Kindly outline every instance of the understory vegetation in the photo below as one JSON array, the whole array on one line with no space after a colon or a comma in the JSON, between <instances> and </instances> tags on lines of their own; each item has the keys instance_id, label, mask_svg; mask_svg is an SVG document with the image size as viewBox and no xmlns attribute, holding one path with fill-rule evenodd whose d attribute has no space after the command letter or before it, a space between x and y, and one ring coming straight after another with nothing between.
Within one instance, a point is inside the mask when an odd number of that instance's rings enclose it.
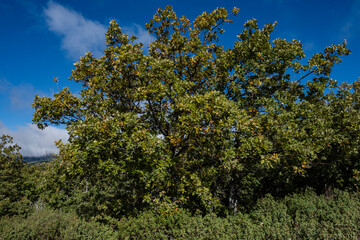
<instances>
[{"instance_id":1,"label":"understory vegetation","mask_svg":"<svg viewBox=\"0 0 360 240\"><path fill-rule=\"evenodd\" d=\"M224 26L231 23L240 10L235 8L230 12L223 8L219 8L210 13L204 12L192 22L184 16L179 18L170 6L159 10L145 27L157 39L148 45L148 50L132 36L124 35L116 21L111 21L106 36L106 48L102 57L96 59L91 52L80 58L69 78L83 87L79 93L73 93L66 87L51 97L35 96L33 121L41 130L50 125L65 125L69 135L68 143L56 142L60 154L52 161L39 164L24 164L18 147L9 136L2 136L0 144L0 239L237 239L359 239L360 134L360 81L339 84L331 76L332 67L341 62L341 57L350 54L345 41L341 44L328 46L322 52L306 58L300 41L270 38L276 24L265 24L261 29L255 19L247 21L230 49L220 45Z\"/></svg>"},{"instance_id":2,"label":"understory vegetation","mask_svg":"<svg viewBox=\"0 0 360 240\"><path fill-rule=\"evenodd\" d=\"M93 220L87 221L79 217L74 211L54 210L47 208L34 210L26 217L21 216L5 217L0 218L0 233L1 239L50 239L54 240L91 239L102 239L106 240L117 239L222 239L358 239L360 235L360 193L349 194L345 191L333 191L330 196L317 196L311 189L302 194L293 194L276 201L272 196L268 195L257 202L249 213L239 213L225 217L219 217L214 214L198 215L193 215L185 210L181 209L171 214L160 214L153 211L145 211L131 217L119 219L111 219L105 224Z\"/></svg>"}]
</instances>

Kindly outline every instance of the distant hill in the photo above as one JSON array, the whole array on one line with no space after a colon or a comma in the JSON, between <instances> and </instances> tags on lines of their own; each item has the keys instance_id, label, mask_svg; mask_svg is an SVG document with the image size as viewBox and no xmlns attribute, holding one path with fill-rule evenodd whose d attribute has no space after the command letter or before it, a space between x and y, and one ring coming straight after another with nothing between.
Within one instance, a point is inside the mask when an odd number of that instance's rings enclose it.
<instances>
[{"instance_id":1,"label":"distant hill","mask_svg":"<svg viewBox=\"0 0 360 240\"><path fill-rule=\"evenodd\" d=\"M56 155L51 154L47 154L47 155L35 157L24 156L23 158L23 162L25 163L34 164L38 163L49 162L55 159L56 157Z\"/></svg>"}]
</instances>

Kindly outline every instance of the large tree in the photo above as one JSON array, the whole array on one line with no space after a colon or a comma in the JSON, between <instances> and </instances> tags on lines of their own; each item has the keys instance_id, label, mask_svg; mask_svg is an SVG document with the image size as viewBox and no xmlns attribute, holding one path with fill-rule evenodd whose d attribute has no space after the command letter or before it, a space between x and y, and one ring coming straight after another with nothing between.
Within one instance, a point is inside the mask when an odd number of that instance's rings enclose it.
<instances>
[{"instance_id":1,"label":"large tree","mask_svg":"<svg viewBox=\"0 0 360 240\"><path fill-rule=\"evenodd\" d=\"M185 17L178 17L170 6L163 9L159 9L146 27L157 38L144 53L142 44L136 42L136 37L123 34L118 24L112 20L106 35L106 48L102 57L96 58L89 52L76 63L70 79L82 85L81 93L75 94L64 88L51 98L36 96L33 106L35 110L33 121L42 129L51 124L65 124L70 136L68 144L58 143L63 164L67 171L66 176L80 179L88 200L94 201L94 213L109 213L115 216L149 206L154 206L165 212L181 207L204 212L230 210L235 211L240 203L244 204L267 192L283 193L305 180L310 168L321 165L330 154L328 145L341 146L339 141L332 139L337 133L334 129L339 128L333 112L339 113L337 103L341 97L330 92L338 86L330 77L332 66L341 61L340 56L350 54L345 43L326 47L323 53L314 54L306 63L301 41L270 38L276 24L267 24L260 29L255 19L246 22L242 31L230 49L218 44L224 25L232 22L229 16L236 16L239 10L235 8L229 13L225 8L219 8L210 13L204 12L192 22Z\"/></svg>"}]
</instances>

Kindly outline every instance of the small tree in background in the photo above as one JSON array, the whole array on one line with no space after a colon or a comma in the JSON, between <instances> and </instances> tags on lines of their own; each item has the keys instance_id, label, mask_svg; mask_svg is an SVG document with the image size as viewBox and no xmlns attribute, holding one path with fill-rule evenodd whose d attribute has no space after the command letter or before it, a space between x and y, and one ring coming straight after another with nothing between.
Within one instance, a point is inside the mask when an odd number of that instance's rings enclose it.
<instances>
[{"instance_id":1,"label":"small tree in background","mask_svg":"<svg viewBox=\"0 0 360 240\"><path fill-rule=\"evenodd\" d=\"M19 152L20 148L17 144L13 144L13 138L6 135L2 135L0 139L0 216L18 214L23 213L28 210L30 202L26 197L25 179L24 179L22 174L23 168L22 156Z\"/></svg>"},{"instance_id":2,"label":"small tree in background","mask_svg":"<svg viewBox=\"0 0 360 240\"><path fill-rule=\"evenodd\" d=\"M33 121L42 129L51 124L65 124L70 136L68 144L58 143L63 167L66 171L66 179L77 179L81 184L87 214L120 216L127 213L132 213L147 207L154 207L165 214L180 207L202 212L219 212L235 211L239 206L251 203L266 193L285 194L300 186L315 186L321 189L327 184L337 187L347 185L358 176L357 163L359 129L352 123L357 123L358 109L355 100L350 101L353 87L357 89L357 83L337 93L337 84L330 76L332 67L341 61L340 56L349 54L346 43L326 47L323 53L316 54L305 63L301 60L305 57L300 41L280 39L271 40L270 36L276 24L267 24L260 29L255 19L246 22L233 47L226 49L218 43L223 30L222 25L232 22L230 15L236 16L240 9L234 8L230 14L223 8L219 8L210 13L204 12L192 22L184 16L179 18L170 6L159 10L145 27L157 38L149 46L148 54L143 52L143 44L135 42L136 37L124 35L117 23L111 20L106 36L106 48L102 57L96 58L89 52L77 62L70 78L84 87L79 94L73 94L66 87L51 98L36 96L33 106L35 110ZM351 133L342 131L342 125L345 121ZM329 178L318 185L325 174ZM336 167L347 165L343 170Z\"/></svg>"}]
</instances>

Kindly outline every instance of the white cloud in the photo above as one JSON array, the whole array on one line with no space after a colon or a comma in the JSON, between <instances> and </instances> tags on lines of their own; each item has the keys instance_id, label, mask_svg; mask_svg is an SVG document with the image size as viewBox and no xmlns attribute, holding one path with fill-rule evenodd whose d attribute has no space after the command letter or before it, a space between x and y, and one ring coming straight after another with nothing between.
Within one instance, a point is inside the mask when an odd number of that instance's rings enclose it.
<instances>
[{"instance_id":1,"label":"white cloud","mask_svg":"<svg viewBox=\"0 0 360 240\"><path fill-rule=\"evenodd\" d=\"M11 85L11 83L5 79L0 79L0 93L5 92L8 90Z\"/></svg>"},{"instance_id":2,"label":"white cloud","mask_svg":"<svg viewBox=\"0 0 360 240\"><path fill-rule=\"evenodd\" d=\"M38 129L35 125L29 124L24 125L13 130L5 126L0 120L0 135L5 134L14 137L14 142L21 146L21 153L25 156L40 156L49 153L59 153L54 143L56 140L63 139L64 143L69 138L66 130L50 126L44 130ZM26 83L18 85L15 85L5 79L0 79L0 93L7 106L2 110L5 117L14 113L28 114L32 109L31 105L34 99L34 94L45 95L40 92L35 90L35 88L30 84Z\"/></svg>"},{"instance_id":3,"label":"white cloud","mask_svg":"<svg viewBox=\"0 0 360 240\"><path fill-rule=\"evenodd\" d=\"M44 14L46 22L50 31L54 32L62 37L62 48L67 51L70 57L77 59L88 51L92 51L95 57L100 57L105 46L105 34L108 27L96 21L91 20L84 17L79 13L71 9L65 7L53 1L49 1L46 8L44 10ZM142 42L146 46L155 39L146 30L137 24L134 24L129 27L123 27L123 33L130 35L136 35L138 38L138 42Z\"/></svg>"},{"instance_id":4,"label":"white cloud","mask_svg":"<svg viewBox=\"0 0 360 240\"><path fill-rule=\"evenodd\" d=\"M78 58L88 51L92 51L95 56L100 56L105 44L105 37L106 27L98 22L86 19L82 15L55 2L50 1L44 11L45 19L48 26L51 31L62 36L62 48L67 51L70 56L74 58Z\"/></svg>"},{"instance_id":5,"label":"white cloud","mask_svg":"<svg viewBox=\"0 0 360 240\"><path fill-rule=\"evenodd\" d=\"M21 110L26 110L24 109L30 110L32 101L34 100L35 90L33 86L29 84L23 84L25 85L14 86L11 88L9 94L11 106L12 109Z\"/></svg>"},{"instance_id":6,"label":"white cloud","mask_svg":"<svg viewBox=\"0 0 360 240\"><path fill-rule=\"evenodd\" d=\"M343 33L342 36L344 36L348 39L352 38L354 34L358 34L359 32L358 23L360 20L360 0L355 0L352 5L350 13L347 16L345 21L343 25L342 32Z\"/></svg>"},{"instance_id":7,"label":"white cloud","mask_svg":"<svg viewBox=\"0 0 360 240\"><path fill-rule=\"evenodd\" d=\"M1 94L6 97L7 100L9 104L6 106L8 107L13 111L30 111L32 110L32 106L31 106L34 99L35 94L42 95L44 95L44 93L35 90L35 89L32 85L28 83L24 83L19 85L15 85L8 81L4 79L0 79L0 94Z\"/></svg>"},{"instance_id":8,"label":"white cloud","mask_svg":"<svg viewBox=\"0 0 360 240\"><path fill-rule=\"evenodd\" d=\"M0 121L0 133L12 136L14 138L14 142L18 144L21 148L21 154L24 156L40 156L51 153L58 153L58 149L56 147L54 142L60 139L62 139L65 143L68 139L68 135L66 130L50 126L43 130L38 129L35 125L29 124L19 127L15 130L11 130L8 128Z\"/></svg>"},{"instance_id":9,"label":"white cloud","mask_svg":"<svg viewBox=\"0 0 360 240\"><path fill-rule=\"evenodd\" d=\"M56 140L63 139L64 143L69 138L66 130L50 126L44 130L40 130L34 125L30 124L26 124L13 129L11 129L6 126L0 121L0 135L5 134L14 137L14 142L21 146L21 153L25 156L40 156L49 153L59 153L54 143ZM0 94L3 105L2 111L4 119L5 119L9 116L14 114L19 117L29 114L32 110L31 103L34 101L34 94L45 95L35 89L32 85L27 83L18 85L15 85L5 79L0 79Z\"/></svg>"},{"instance_id":10,"label":"white cloud","mask_svg":"<svg viewBox=\"0 0 360 240\"><path fill-rule=\"evenodd\" d=\"M125 34L130 35L128 36L134 35L138 38L136 42L140 42L142 43L147 47L151 42L155 41L155 37L151 36L148 31L137 24L133 24L132 26L128 27L123 27L122 30Z\"/></svg>"}]
</instances>

